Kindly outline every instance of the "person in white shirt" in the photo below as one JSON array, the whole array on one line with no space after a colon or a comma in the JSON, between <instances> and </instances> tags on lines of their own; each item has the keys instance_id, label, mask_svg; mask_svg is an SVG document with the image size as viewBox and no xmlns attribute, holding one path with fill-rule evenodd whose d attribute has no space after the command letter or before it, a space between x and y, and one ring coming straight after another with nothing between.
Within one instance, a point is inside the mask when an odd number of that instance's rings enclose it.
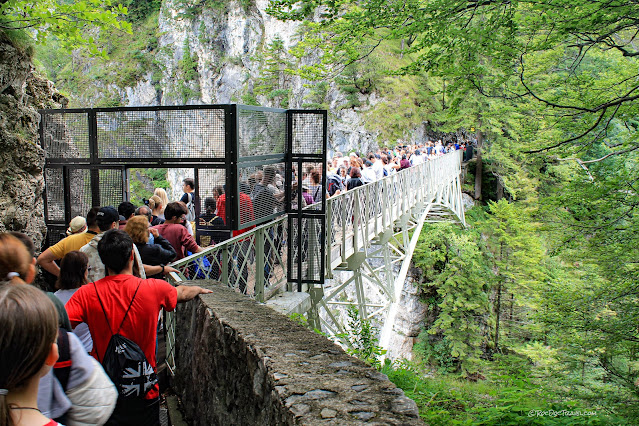
<instances>
[{"instance_id":1,"label":"person in white shirt","mask_svg":"<svg viewBox=\"0 0 639 426\"><path fill-rule=\"evenodd\" d=\"M368 158L373 164L372 168L375 172L376 178L376 180L383 178L384 174L383 167L383 163L381 159L381 156L377 154L373 155L371 155L372 159Z\"/></svg>"},{"instance_id":2,"label":"person in white shirt","mask_svg":"<svg viewBox=\"0 0 639 426\"><path fill-rule=\"evenodd\" d=\"M373 170L373 164L369 161L368 160L364 162L364 168L362 171L362 176L361 180L365 183L369 183L373 182L377 180L375 170Z\"/></svg>"},{"instance_id":3,"label":"person in white shirt","mask_svg":"<svg viewBox=\"0 0 639 426\"><path fill-rule=\"evenodd\" d=\"M423 163L424 162L424 158L422 155L420 149L416 150L414 154L411 158L410 163L411 161L411 166L415 166Z\"/></svg>"}]
</instances>

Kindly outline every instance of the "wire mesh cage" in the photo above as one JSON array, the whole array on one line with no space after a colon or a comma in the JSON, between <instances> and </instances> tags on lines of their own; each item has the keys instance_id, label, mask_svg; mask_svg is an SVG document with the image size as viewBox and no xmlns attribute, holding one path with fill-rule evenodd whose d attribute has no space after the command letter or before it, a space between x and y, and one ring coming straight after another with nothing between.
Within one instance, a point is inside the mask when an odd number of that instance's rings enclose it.
<instances>
[{"instance_id":1,"label":"wire mesh cage","mask_svg":"<svg viewBox=\"0 0 639 426\"><path fill-rule=\"evenodd\" d=\"M286 151L287 129L287 116L285 110L260 108L245 106L238 106L238 149L240 160L247 159L251 160L257 157L276 154L284 155Z\"/></svg>"},{"instance_id":2,"label":"wire mesh cage","mask_svg":"<svg viewBox=\"0 0 639 426\"><path fill-rule=\"evenodd\" d=\"M239 163L238 171L239 181L238 185L240 196L238 200L239 220L239 228L243 229L251 225L265 222L285 213L285 162L261 164L251 163L247 165Z\"/></svg>"},{"instance_id":3,"label":"wire mesh cage","mask_svg":"<svg viewBox=\"0 0 639 426\"><path fill-rule=\"evenodd\" d=\"M89 132L89 117L87 111L68 110L66 114L43 114L41 122L41 145L45 152L46 159L59 159L63 158L68 159L86 160L90 158Z\"/></svg>"},{"instance_id":4,"label":"wire mesh cage","mask_svg":"<svg viewBox=\"0 0 639 426\"><path fill-rule=\"evenodd\" d=\"M185 273L185 277L203 275L227 279L235 277L242 292L251 292L250 288L267 288L287 279L286 267L289 263L290 235L308 236L308 249L319 249L324 227L321 217L325 211L325 155L327 124L325 111L286 110L234 105L198 105L200 106L112 108L64 110L41 110L41 142L46 154L45 173L45 219L51 233L65 226L73 216L84 215L93 206L117 205L130 199L131 184L144 185L137 172L146 168L164 168L170 176L171 171L181 170L195 181L194 201L196 241L203 247L217 245L257 226L276 220L277 226L269 225L214 255L204 256ZM321 176L309 185L318 194L313 202L303 202L299 175L294 175L294 162L298 173L310 164ZM315 265L307 264L295 280L316 276L306 271L322 270ZM278 217L293 211L298 213L296 221L278 221ZM291 197L291 186L297 182L299 188L295 199ZM175 187L171 193L173 200L182 194ZM317 259L305 252L297 259ZM298 210L308 204L316 204L311 210ZM205 258L210 272L205 272Z\"/></svg>"},{"instance_id":5,"label":"wire mesh cage","mask_svg":"<svg viewBox=\"0 0 639 426\"><path fill-rule=\"evenodd\" d=\"M128 158L133 159L148 158L153 159L166 158L194 159L207 158L225 158L225 114L223 108L211 108L213 109L173 110L160 109L156 110L97 110L96 115L98 156L103 159L119 159Z\"/></svg>"},{"instance_id":6,"label":"wire mesh cage","mask_svg":"<svg viewBox=\"0 0 639 426\"><path fill-rule=\"evenodd\" d=\"M325 152L324 144L325 116L321 113L310 111L295 111L290 113L291 125L291 150L298 155L321 155Z\"/></svg>"}]
</instances>

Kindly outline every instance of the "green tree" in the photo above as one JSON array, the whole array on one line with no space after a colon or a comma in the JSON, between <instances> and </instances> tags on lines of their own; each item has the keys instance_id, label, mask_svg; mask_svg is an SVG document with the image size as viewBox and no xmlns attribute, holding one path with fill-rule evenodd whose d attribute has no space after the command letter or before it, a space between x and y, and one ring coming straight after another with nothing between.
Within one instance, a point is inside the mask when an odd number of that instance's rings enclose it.
<instances>
[{"instance_id":1,"label":"green tree","mask_svg":"<svg viewBox=\"0 0 639 426\"><path fill-rule=\"evenodd\" d=\"M292 64L289 58L282 39L277 35L266 47L263 53L257 57L262 66L260 76L257 80L253 89L253 94L264 96L276 106L284 108L288 107L291 90L290 89L290 71Z\"/></svg>"},{"instance_id":2,"label":"green tree","mask_svg":"<svg viewBox=\"0 0 639 426\"><path fill-rule=\"evenodd\" d=\"M423 289L431 315L437 318L427 331L432 337L430 346L437 351L437 345L445 344L445 350L458 362L464 376L476 373L479 366L479 358L485 345L490 321L488 293L490 286L491 278L486 261L478 243L478 234L460 231L454 224L438 224L423 230L414 255L415 265L423 270Z\"/></svg>"},{"instance_id":3,"label":"green tree","mask_svg":"<svg viewBox=\"0 0 639 426\"><path fill-rule=\"evenodd\" d=\"M516 320L526 320L529 312L536 309L536 295L546 276L543 262L545 254L531 218L521 207L510 203L504 199L489 203L487 218L481 225L482 232L486 237L487 247L492 259L492 270L495 277L495 284L493 288L493 305L495 324L493 343L495 351L500 352L500 338L504 331L502 325L502 319L507 318L511 323Z\"/></svg>"},{"instance_id":4,"label":"green tree","mask_svg":"<svg viewBox=\"0 0 639 426\"><path fill-rule=\"evenodd\" d=\"M44 43L51 38L56 38L65 48L74 48L80 46L86 46L91 54L95 55L103 52L96 46L95 39L87 29L96 27L100 29L131 32L131 25L122 19L127 13L127 8L120 4L114 5L111 0L87 0L77 1L47 0L5 0L0 3L0 29L6 32L21 31L32 36L35 41L40 44Z\"/></svg>"}]
</instances>

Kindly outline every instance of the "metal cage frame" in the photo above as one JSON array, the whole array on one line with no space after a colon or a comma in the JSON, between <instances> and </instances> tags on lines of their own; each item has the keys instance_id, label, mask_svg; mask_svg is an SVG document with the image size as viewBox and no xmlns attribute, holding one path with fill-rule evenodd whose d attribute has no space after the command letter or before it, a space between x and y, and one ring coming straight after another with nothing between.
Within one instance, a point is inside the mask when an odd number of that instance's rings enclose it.
<instances>
[{"instance_id":1,"label":"metal cage frame","mask_svg":"<svg viewBox=\"0 0 639 426\"><path fill-rule=\"evenodd\" d=\"M45 152L45 188L44 195L45 217L48 233L45 246L55 243L72 218L73 204L71 187L73 170L89 170L84 182L90 189L88 193L80 191L84 202L96 207L104 204L100 183L100 171L105 170L120 170L122 201L129 201L129 169L147 167L178 168L190 168L194 170L195 189L194 200L196 214L199 218L202 203L198 181L201 170L224 170L226 202L225 226L221 229L231 231L264 224L288 213L296 215L300 233L304 220L316 220L320 227L318 235L325 235L325 215L326 203L323 199L319 210L291 211L292 165L307 161L322 162L322 173L326 176L327 116L326 110L289 110L232 104L206 105L130 107L61 109L40 109L40 143ZM146 151L160 153L160 155L116 155L106 152L102 143L114 137L107 131L113 131L127 143L128 132L123 136L116 133L132 131L131 122L135 121L135 113L141 114L137 121L145 125L154 124L167 133L171 130L170 115L183 113L186 119L195 112L210 112L218 112L223 133L223 155L195 156L167 155L158 141L145 134L146 140L159 145L151 147ZM240 222L240 189L239 168L244 167L260 167L283 162L285 169L285 207L281 210L245 223ZM283 147L277 151L258 155L241 155L243 126L251 126L251 114L275 117L280 126L274 130L282 132ZM295 116L309 116L321 121L322 126L312 128L322 133L312 137L317 146L317 153L294 152L293 132L298 131ZM290 255L287 264L288 268L297 268L297 274L289 274L300 287L305 280L301 271L305 268L301 260L295 265ZM322 251L317 254L322 263L319 272L310 281L314 283L324 282L324 245L322 240L317 249ZM53 194L54 186L47 177L51 170L62 170L57 194ZM52 201L55 197L64 216L51 214ZM267 145L259 145L260 149L273 149L270 138L264 137L257 140ZM56 151L56 147L69 149L68 155ZM299 178L297 196L301 199L301 176ZM207 230L196 222L196 229L205 234ZM245 114L249 117L247 124L240 120ZM140 140L134 140L132 152ZM325 193L325 178L321 186ZM169 114L165 119L161 117L162 113ZM221 129L213 129L218 132L221 140ZM185 128L192 124L185 120ZM287 228L291 232L292 220ZM292 240L287 243L292 249ZM117 154L119 147L112 150ZM69 124L66 119L75 120ZM64 194L60 198L60 188Z\"/></svg>"}]
</instances>

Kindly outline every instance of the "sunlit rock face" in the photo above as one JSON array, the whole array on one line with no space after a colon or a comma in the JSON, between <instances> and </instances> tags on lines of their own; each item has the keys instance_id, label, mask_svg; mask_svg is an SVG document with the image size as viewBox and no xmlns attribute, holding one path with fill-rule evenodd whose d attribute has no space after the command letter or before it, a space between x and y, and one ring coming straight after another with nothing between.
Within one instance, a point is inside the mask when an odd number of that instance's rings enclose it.
<instances>
[{"instance_id":1,"label":"sunlit rock face","mask_svg":"<svg viewBox=\"0 0 639 426\"><path fill-rule=\"evenodd\" d=\"M216 9L204 9L192 16L185 17L184 11L177 0L164 0L159 19L158 62L162 64L162 76L154 82L151 72L123 93L126 106L243 103L243 96L252 89L260 74L260 63L257 57L272 41L279 37L287 50L299 43L299 23L278 21L266 13L269 0L258 0L243 8L240 2L230 1ZM325 98L330 110L328 143L330 152L366 151L377 148L376 135L365 128L361 113L382 100L374 95L361 95L363 106L357 110L351 108L339 109L345 103L343 95L331 81ZM286 76L283 84L291 93L289 108L301 108L307 102L313 83L296 76ZM186 42L192 57L197 59L197 80L186 82L176 77L179 73L180 63L184 58ZM317 57L309 56L301 59L301 65L317 62ZM260 105L274 106L273 101L258 95ZM184 97L184 85L188 90L188 95Z\"/></svg>"}]
</instances>

